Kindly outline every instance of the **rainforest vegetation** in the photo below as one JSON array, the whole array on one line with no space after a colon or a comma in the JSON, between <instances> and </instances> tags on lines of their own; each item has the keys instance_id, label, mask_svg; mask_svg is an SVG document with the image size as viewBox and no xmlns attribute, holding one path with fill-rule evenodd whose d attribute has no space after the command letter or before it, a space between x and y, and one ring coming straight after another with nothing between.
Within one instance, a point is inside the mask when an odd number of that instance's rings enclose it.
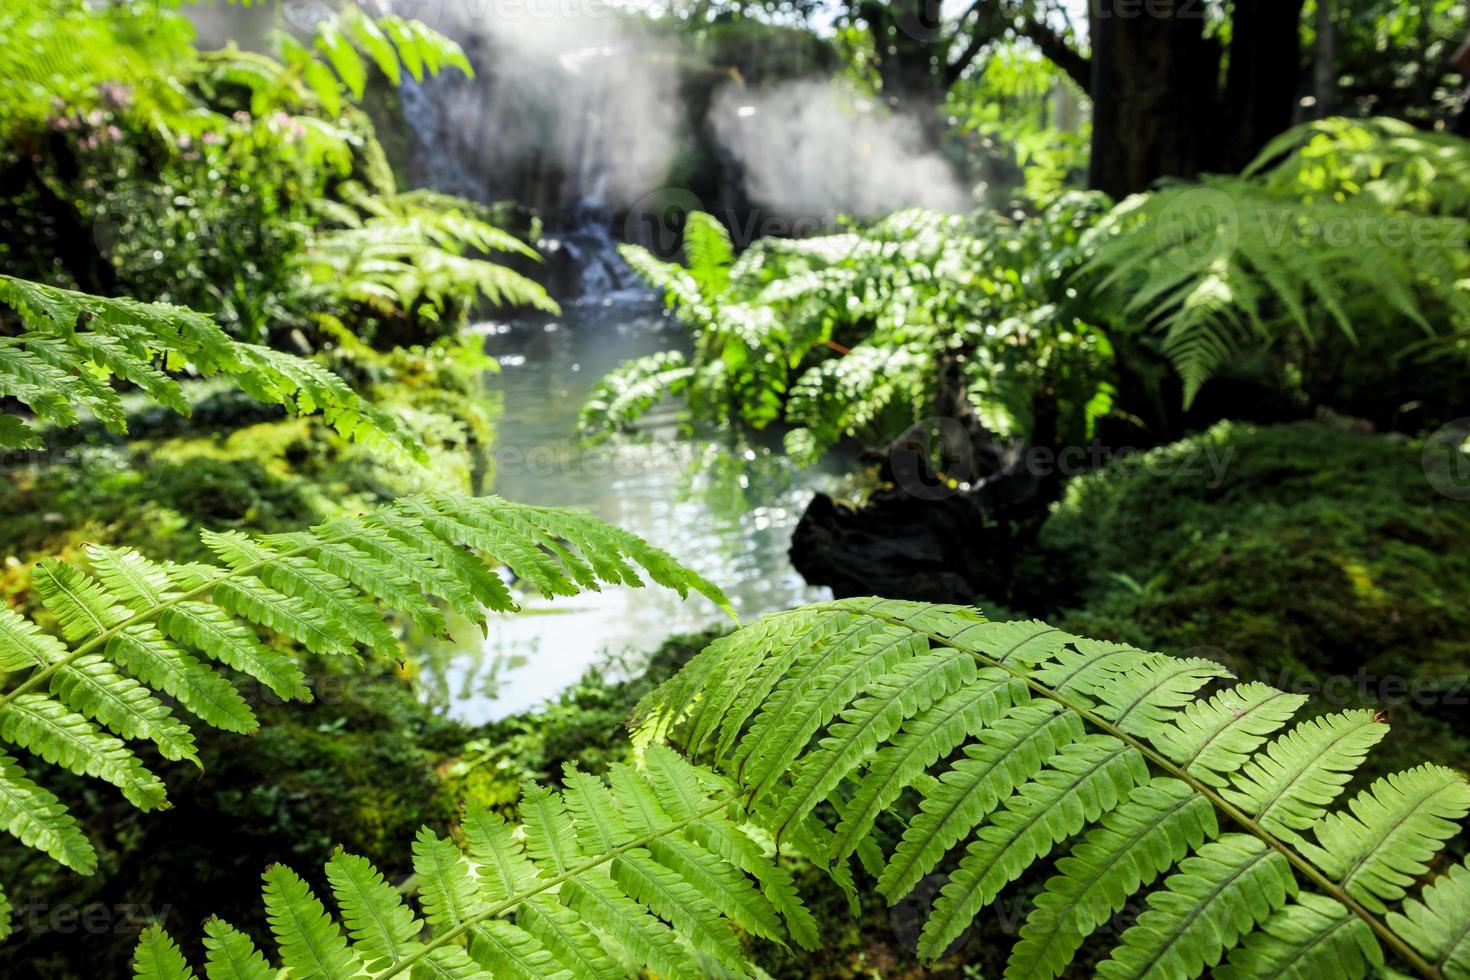
<instances>
[{"instance_id":1,"label":"rainforest vegetation","mask_svg":"<svg viewBox=\"0 0 1470 980\"><path fill-rule=\"evenodd\" d=\"M7 977L247 980L750 978L1470 978L1470 5L1458 0L527 0L0 0L0 973Z\"/></svg>"}]
</instances>

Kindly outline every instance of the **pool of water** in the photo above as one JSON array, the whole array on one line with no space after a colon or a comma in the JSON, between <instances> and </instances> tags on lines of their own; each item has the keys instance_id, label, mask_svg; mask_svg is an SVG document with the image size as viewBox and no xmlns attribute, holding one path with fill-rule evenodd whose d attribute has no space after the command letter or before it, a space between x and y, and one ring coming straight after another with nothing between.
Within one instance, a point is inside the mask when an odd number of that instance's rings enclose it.
<instances>
[{"instance_id":1,"label":"pool of water","mask_svg":"<svg viewBox=\"0 0 1470 980\"><path fill-rule=\"evenodd\" d=\"M486 384L503 402L494 461L493 492L512 500L584 508L663 547L725 590L743 620L826 596L826 591L809 588L791 567L787 555L791 534L813 491L834 483L836 474L818 471L792 472L779 454L754 451L735 460L713 440L680 438L672 403L654 411L641 435L589 447L577 440L576 423L581 403L605 373L630 358L686 345L683 331L655 300L623 297L569 307L561 317L537 317L480 324L487 350L501 365ZM634 661L672 633L693 631L728 619L702 596L683 600L663 590L608 588L601 592L550 602L527 602L525 614L493 618L483 644L432 655L424 675L427 690L449 713L470 723L483 723L539 705L576 681L588 666L605 659Z\"/></svg>"}]
</instances>

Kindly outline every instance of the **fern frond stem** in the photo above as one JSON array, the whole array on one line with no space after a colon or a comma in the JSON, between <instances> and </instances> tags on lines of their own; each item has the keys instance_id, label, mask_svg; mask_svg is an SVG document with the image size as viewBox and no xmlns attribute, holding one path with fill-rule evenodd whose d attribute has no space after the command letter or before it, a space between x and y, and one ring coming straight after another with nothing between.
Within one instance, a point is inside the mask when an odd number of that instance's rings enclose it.
<instances>
[{"instance_id":1,"label":"fern frond stem","mask_svg":"<svg viewBox=\"0 0 1470 980\"><path fill-rule=\"evenodd\" d=\"M133 626L152 621L170 608L210 592L220 584L238 577L247 575L285 559L302 556L316 547L315 543L286 551L272 553L270 557L251 564L229 569L201 586L187 590L137 613L102 631L50 665L33 672L11 690L0 696L0 709L19 696L33 688L76 660L95 650L120 633Z\"/></svg>"},{"instance_id":2,"label":"fern frond stem","mask_svg":"<svg viewBox=\"0 0 1470 980\"><path fill-rule=\"evenodd\" d=\"M1419 973L1430 980L1439 980L1442 973L1388 928L1386 924L1346 893L1343 887L1335 882L1239 808L1227 801L1210 787L1142 741L1129 735L1096 714L1022 672L973 650L967 649L942 636L918 628L904 620L877 612L868 611L863 614L927 637L932 643L970 655L983 665L1003 670L1027 684L1033 691L1075 713L1090 724L1136 749L1157 767L1187 784L1245 830L1260 839L1283 856L1315 885L1367 923L1379 937Z\"/></svg>"},{"instance_id":3,"label":"fern frond stem","mask_svg":"<svg viewBox=\"0 0 1470 980\"><path fill-rule=\"evenodd\" d=\"M388 980L408 974L416 964L438 949L446 946L479 924L494 919L531 899L583 874L611 861L629 851L637 849L682 830L729 807L736 799L732 796L723 796L711 805L695 812L685 819L660 827L656 830L601 853L554 876L540 879L535 887L512 895L500 903L467 917L454 927L435 934L433 938L413 954L404 958L388 971L375 975L375 980Z\"/></svg>"}]
</instances>

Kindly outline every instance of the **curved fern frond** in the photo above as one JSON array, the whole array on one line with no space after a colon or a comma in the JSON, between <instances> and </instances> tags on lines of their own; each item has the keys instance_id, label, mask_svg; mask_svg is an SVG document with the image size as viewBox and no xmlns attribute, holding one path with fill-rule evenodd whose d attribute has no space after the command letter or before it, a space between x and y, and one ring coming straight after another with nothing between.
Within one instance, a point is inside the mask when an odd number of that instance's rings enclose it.
<instances>
[{"instance_id":1,"label":"curved fern frond","mask_svg":"<svg viewBox=\"0 0 1470 980\"><path fill-rule=\"evenodd\" d=\"M681 395L687 390L696 373L682 352L667 351L628 361L604 377L587 399L580 412L579 427L585 433L592 435L626 429L666 398Z\"/></svg>"},{"instance_id":2,"label":"curved fern frond","mask_svg":"<svg viewBox=\"0 0 1470 980\"><path fill-rule=\"evenodd\" d=\"M585 513L512 504L497 498L427 495L399 501L362 516L335 520L306 532L256 537L238 533L203 535L222 564L162 565L129 550L89 546L87 568L54 559L44 560L33 573L35 595L56 625L56 635L11 609L0 610L0 669L10 676L0 700L0 740L52 765L111 783L134 805L146 810L167 806L163 783L143 766L128 742L150 739L166 759L198 761L192 731L161 695L216 729L252 733L257 719L224 667L257 680L283 698L310 699L311 692L298 664L261 635L273 634L321 654L352 654L362 647L393 655L400 649L382 608L406 613L423 628L443 632L446 620L436 600L483 625L486 612L516 608L501 567L546 597L596 590L603 584L642 586L644 577L683 595L694 589L729 610L720 591L665 553ZM96 854L65 807L8 755L0 753L0 827L68 867L90 874ZM357 930L369 928L358 916L374 914L381 889L346 857L329 869L360 895L348 922ZM275 884L282 910L298 906L296 885L283 876ZM320 932L302 925L293 942L322 946ZM387 957L389 943L380 935L368 949ZM383 927L395 935L402 922Z\"/></svg>"},{"instance_id":3,"label":"curved fern frond","mask_svg":"<svg viewBox=\"0 0 1470 980\"><path fill-rule=\"evenodd\" d=\"M327 864L327 877L342 923L330 917L323 902L294 872L278 866L266 872L265 903L282 968L292 977L365 978L449 977L524 980L616 980L650 971L661 977L692 980L714 975L751 975L734 926L780 941L783 919L806 933L812 924L785 872L739 821L734 788L664 748L652 747L641 766L616 766L610 783L571 768L562 793L529 783L524 790L519 828L478 805L468 804L462 818L465 850L425 829L412 847L419 913L366 860L339 852ZM262 954L235 930L213 921L207 926L210 980L274 975ZM170 939L154 928L142 938L134 965L138 975L170 980L192 976Z\"/></svg>"},{"instance_id":4,"label":"curved fern frond","mask_svg":"<svg viewBox=\"0 0 1470 980\"><path fill-rule=\"evenodd\" d=\"M369 62L393 85L399 85L404 67L417 82L452 66L472 77L475 71L458 44L421 22L392 15L373 17L354 6L346 6L321 19L305 45L289 34L280 33L275 36L275 59L232 46L203 58L208 77L244 86L250 91L252 114L265 115L278 108L303 105L313 97L331 118L339 115L346 97L361 102L366 92Z\"/></svg>"},{"instance_id":5,"label":"curved fern frond","mask_svg":"<svg viewBox=\"0 0 1470 980\"><path fill-rule=\"evenodd\" d=\"M713 310L707 303L699 282L689 271L677 264L662 261L641 246L624 244L618 247L619 255L649 285L664 292L666 303L686 320L700 324L713 322Z\"/></svg>"},{"instance_id":6,"label":"curved fern frond","mask_svg":"<svg viewBox=\"0 0 1470 980\"><path fill-rule=\"evenodd\" d=\"M1099 291L1118 293L1123 314L1141 320L1158 338L1185 385L1186 402L1239 350L1268 343L1293 331L1313 344L1318 324L1329 321L1354 343L1359 326L1354 303L1361 297L1377 302L1372 317L1381 316L1382 303L1432 337L1440 320L1459 330L1470 320L1470 298L1458 284L1465 276L1464 247L1467 224L1458 217L1402 213L1357 195L1315 200L1302 189L1273 187L1248 178L1207 176L1194 183L1178 183L1125 201L1092 231L1089 242L1095 253L1083 273L1096 274Z\"/></svg>"},{"instance_id":7,"label":"curved fern frond","mask_svg":"<svg viewBox=\"0 0 1470 980\"><path fill-rule=\"evenodd\" d=\"M127 432L121 400L109 382L113 377L134 385L155 402L187 416L190 408L179 385L164 369L228 377L253 399L282 406L295 415L319 414L346 438L423 457L425 451L386 414L354 393L342 380L318 364L263 347L235 342L209 317L181 306L96 296L0 275L0 303L19 314L27 329L13 336L0 337L0 394L24 403L39 421L67 428L80 423L79 409L87 410L112 432ZM4 415L8 422L0 427L0 448L41 448L40 435L19 417Z\"/></svg>"},{"instance_id":8,"label":"curved fern frond","mask_svg":"<svg viewBox=\"0 0 1470 980\"><path fill-rule=\"evenodd\" d=\"M1389 956L1426 977L1453 976L1464 960L1470 908L1457 901L1467 878L1460 868L1416 898L1412 892L1470 811L1470 785L1462 774L1427 765L1376 781L1335 811L1336 799L1388 726L1370 713L1352 711L1309 720L1283 732L1305 700L1256 683L1238 684L1218 665L1073 637L1040 623L991 623L968 608L867 599L825 603L770 617L716 642L643 702L634 718L643 742L666 736L734 781L747 817L846 881L853 853L875 877L878 892L896 903L936 871L946 876L919 940L918 953L929 961L943 955L1012 881L1040 862L1053 868L1011 954L1007 977L1059 977L1091 935L1146 888L1145 911L1098 968L1100 976L1190 978L1216 967L1220 975L1361 976Z\"/></svg>"}]
</instances>

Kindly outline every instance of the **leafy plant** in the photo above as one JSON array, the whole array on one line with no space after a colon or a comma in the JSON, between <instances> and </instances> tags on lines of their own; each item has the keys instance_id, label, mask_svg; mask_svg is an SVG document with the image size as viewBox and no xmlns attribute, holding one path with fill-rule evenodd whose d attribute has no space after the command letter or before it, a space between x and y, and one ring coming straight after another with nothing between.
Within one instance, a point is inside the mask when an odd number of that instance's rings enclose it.
<instances>
[{"instance_id":1,"label":"leafy plant","mask_svg":"<svg viewBox=\"0 0 1470 980\"><path fill-rule=\"evenodd\" d=\"M1421 343L1400 345L1400 357L1424 348L1429 339L1462 336L1470 317L1470 298L1464 290L1466 221L1458 215L1470 177L1465 140L1440 135L1411 136L1390 121L1350 125L1337 119L1278 137L1244 177L1205 176L1194 182L1176 182L1122 202L1090 235L1091 259L1085 269L1103 301L1118 307L1129 331L1153 336L1184 382L1187 404L1209 378L1246 352L1294 342L1311 348L1333 329L1355 345L1361 334L1395 319L1419 328Z\"/></svg>"},{"instance_id":2,"label":"leafy plant","mask_svg":"<svg viewBox=\"0 0 1470 980\"><path fill-rule=\"evenodd\" d=\"M84 407L113 432L126 432L126 419L121 399L110 383L114 377L135 386L153 401L184 415L190 407L177 381L159 367L227 376L250 396L303 415L319 412L343 436L421 457L422 448L399 432L397 424L379 409L357 396L344 382L318 364L264 347L234 342L210 318L183 307L93 296L0 275L0 302L19 313L26 329L0 339L0 393L29 407L40 421L71 428L81 420L77 410ZM19 415L0 413L0 448L41 448L41 435Z\"/></svg>"},{"instance_id":3,"label":"leafy plant","mask_svg":"<svg viewBox=\"0 0 1470 980\"><path fill-rule=\"evenodd\" d=\"M1416 127L1396 118L1380 117L1357 119L1334 117L1293 127L1268 144L1244 173L1261 179L1273 190L1317 200L1345 200L1356 197L1390 209L1418 213L1463 215L1470 204L1470 142L1459 136Z\"/></svg>"},{"instance_id":4,"label":"leafy plant","mask_svg":"<svg viewBox=\"0 0 1470 980\"><path fill-rule=\"evenodd\" d=\"M968 608L856 599L779 614L716 643L646 702L641 712L645 737L665 732L736 781L751 818L843 879L855 853L887 899L896 902L941 866L951 869L918 941L922 958L940 957L1009 883L1041 859L1060 854L1011 954L1007 976L1057 976L1097 928L1158 879L1144 911L1097 970L1100 976L1197 976L1209 966L1217 976L1359 976L1385 963L1385 950L1424 976L1464 975L1470 964L1465 908L1449 908L1464 869L1416 897L1413 891L1470 807L1470 788L1462 774L1429 764L1376 781L1336 810L1330 809L1388 725L1368 711L1314 717L1279 735L1306 699L1255 683L1230 686L1228 671L1210 660L1178 659L1071 636L1037 622L990 623ZM918 803L906 827L889 813L905 795Z\"/></svg>"},{"instance_id":5,"label":"leafy plant","mask_svg":"<svg viewBox=\"0 0 1470 980\"><path fill-rule=\"evenodd\" d=\"M330 309L356 303L385 318L413 313L427 321L458 322L480 298L496 306L531 307L558 313L559 308L542 287L508 267L470 257L475 254L508 253L539 261L538 252L493 224L487 209L464 200L426 191L371 193L359 185L348 184L338 190L346 203L317 201L324 219L341 227L322 227L308 235L307 246L298 261L307 282L298 299L307 308L326 303Z\"/></svg>"},{"instance_id":6,"label":"leafy plant","mask_svg":"<svg viewBox=\"0 0 1470 980\"><path fill-rule=\"evenodd\" d=\"M283 963L292 973L328 977L435 975L544 977L697 976L749 970L732 928L775 941L817 942L799 900L757 839L792 848L824 867L852 895L854 854L885 897L896 902L942 866L950 869L918 942L923 959L939 958L1003 889L1033 865L1060 854L1019 935L1006 976L1057 977L1096 930L1152 885L1145 910L1096 969L1099 976L1362 976L1387 967L1389 954L1424 976L1464 976L1470 967L1464 866L1416 890L1470 808L1470 786L1461 774L1429 764L1377 781L1331 809L1388 725L1367 711L1313 717L1280 734L1307 699L1254 683L1231 686L1222 666L1078 638L1037 622L991 623L969 608L870 599L826 603L775 615L715 642L639 707L641 765L613 765L610 783L570 768L563 795L531 784L521 800L521 832L471 805L463 824L469 855L425 831L413 850L426 928L372 867L340 854L327 869L348 935L293 873L276 867L266 873L266 901ZM266 960L227 924L211 923L209 978L227 977L231 961L268 976ZM139 976L173 979L194 976L164 933L151 929L139 947ZM691 764L658 742L667 736L709 766ZM613 937L612 960L588 930Z\"/></svg>"},{"instance_id":7,"label":"leafy plant","mask_svg":"<svg viewBox=\"0 0 1470 980\"><path fill-rule=\"evenodd\" d=\"M730 786L664 748L653 747L640 767L615 765L610 786L600 778L569 768L562 794L529 782L524 789L519 829L478 805L468 805L462 824L468 853L425 830L414 844L413 860L425 925L371 864L340 852L326 867L348 936L298 876L280 865L266 872L266 905L283 964L295 974L333 978L353 976L558 977L623 977L646 968L663 977L697 980L720 967L744 974L750 967L726 919L755 935L779 941L788 931L809 947L817 946L814 922L797 894L791 877L735 818ZM249 939L217 919L208 924L209 977L273 975ZM168 980L193 976L176 947L156 928L146 932L139 947L138 976ZM231 975L232 964L247 964L252 972Z\"/></svg>"},{"instance_id":8,"label":"leafy plant","mask_svg":"<svg viewBox=\"0 0 1470 980\"><path fill-rule=\"evenodd\" d=\"M797 461L808 464L844 439L888 440L925 417L977 415L999 437L1027 438L1036 433L1038 400L1057 400L1069 434L1084 442L1097 418L1110 410L1109 347L1059 285L1073 262L1076 239L1098 212L1094 198L1066 195L1040 218L1016 222L983 212L969 219L916 210L896 214L868 228L800 241L764 239L734 261L725 231L709 215L691 215L685 241L688 267L664 262L634 246L622 250L633 269L664 295L695 336L693 359L672 351L629 363L610 375L589 401L582 425L591 432L627 427L665 394L687 394L694 417L706 423L735 419L751 430L787 425L786 448Z\"/></svg>"},{"instance_id":9,"label":"leafy plant","mask_svg":"<svg viewBox=\"0 0 1470 980\"><path fill-rule=\"evenodd\" d=\"M12 54L22 85L2 98L15 132L0 132L0 164L8 175L0 218L19 275L109 295L120 293L207 310L233 335L253 342L297 330L315 340L320 315L332 314L366 337L384 320L407 332L459 320L480 301L555 309L538 284L487 257L510 251L534 259L534 251L496 227L490 212L468 201L426 193L401 193L368 114L357 106L374 71L391 83L470 67L458 45L419 23L391 16L373 19L350 7L320 22L305 44L284 33L274 39L276 56L239 50L195 51L190 26L180 15L144 4L91 7L46 1L40 14L16 14L10 27L36 44Z\"/></svg>"},{"instance_id":10,"label":"leafy plant","mask_svg":"<svg viewBox=\"0 0 1470 980\"><path fill-rule=\"evenodd\" d=\"M395 86L401 82L403 67L416 82L452 67L472 77L475 72L459 45L421 22L392 15L370 17L350 4L319 20L305 44L283 31L273 35L274 60L231 46L209 58L214 77L245 86L251 91L251 112L259 116L280 108L299 108L319 104L329 116L338 116L348 98L361 101L367 88L369 61Z\"/></svg>"},{"instance_id":11,"label":"leafy plant","mask_svg":"<svg viewBox=\"0 0 1470 980\"><path fill-rule=\"evenodd\" d=\"M0 703L0 738L48 763L111 783L140 810L167 806L163 782L144 766L127 741L151 741L163 759L197 761L192 733L158 697L166 694L211 727L244 733L255 729L254 714L226 674L206 664L209 659L249 676L284 699L309 699L305 677L292 659L260 639L256 627L322 655L348 655L362 648L394 656L399 640L384 622L378 603L405 612L423 631L444 633L446 620L432 598L483 625L484 611L516 608L511 592L496 570L501 565L546 597L596 590L600 583L643 585L638 568L655 582L685 594L693 588L726 605L718 590L642 540L582 513L441 494L406 498L361 517L336 519L307 532L259 536L207 533L202 538L221 564L158 564L133 551L93 546L87 554L90 571L57 559L43 560L33 575L33 588L60 636L11 610L0 611L0 669L12 676ZM0 754L0 827L73 870L90 874L97 858L73 817L9 755Z\"/></svg>"}]
</instances>

